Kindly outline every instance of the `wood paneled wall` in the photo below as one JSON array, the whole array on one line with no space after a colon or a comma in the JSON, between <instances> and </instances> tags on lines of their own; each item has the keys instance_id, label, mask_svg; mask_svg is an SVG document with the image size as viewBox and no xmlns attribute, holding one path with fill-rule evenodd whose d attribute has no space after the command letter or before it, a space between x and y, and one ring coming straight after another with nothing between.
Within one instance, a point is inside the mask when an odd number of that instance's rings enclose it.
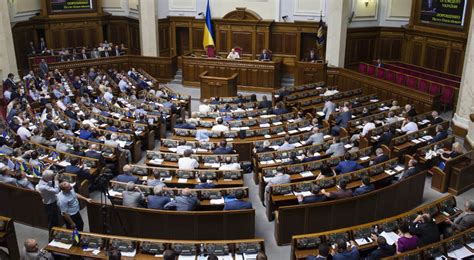
<instances>
[{"instance_id":1,"label":"wood paneled wall","mask_svg":"<svg viewBox=\"0 0 474 260\"><path fill-rule=\"evenodd\" d=\"M444 34L431 32L429 33L416 30L401 28L375 27L370 27L366 28L352 28L348 29L345 66L349 68L354 68L360 62L369 62L380 57L383 60L400 61L438 70L457 75L461 75L464 58L464 51L467 40L461 37L448 37Z\"/></svg>"}]
</instances>

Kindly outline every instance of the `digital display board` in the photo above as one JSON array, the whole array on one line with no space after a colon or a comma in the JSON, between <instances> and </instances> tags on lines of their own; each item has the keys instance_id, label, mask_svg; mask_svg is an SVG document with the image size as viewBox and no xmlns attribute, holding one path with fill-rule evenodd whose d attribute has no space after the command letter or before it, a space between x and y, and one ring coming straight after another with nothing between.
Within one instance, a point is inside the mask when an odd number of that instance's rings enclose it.
<instances>
[{"instance_id":1,"label":"digital display board","mask_svg":"<svg viewBox=\"0 0 474 260\"><path fill-rule=\"evenodd\" d=\"M92 11L93 9L93 0L50 0L50 7L52 12L57 13L61 12L88 11Z\"/></svg>"},{"instance_id":2,"label":"digital display board","mask_svg":"<svg viewBox=\"0 0 474 260\"><path fill-rule=\"evenodd\" d=\"M422 3L420 13L420 23L430 23L443 25L454 26L464 26L466 12L467 2L469 0L422 0Z\"/></svg>"}]
</instances>

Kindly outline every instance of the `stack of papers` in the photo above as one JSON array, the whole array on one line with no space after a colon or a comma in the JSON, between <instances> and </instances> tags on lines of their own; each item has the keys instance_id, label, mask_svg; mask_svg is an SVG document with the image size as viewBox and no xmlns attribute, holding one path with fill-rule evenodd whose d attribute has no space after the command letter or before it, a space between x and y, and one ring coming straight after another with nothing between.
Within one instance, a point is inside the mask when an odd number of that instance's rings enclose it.
<instances>
[{"instance_id":1,"label":"stack of papers","mask_svg":"<svg viewBox=\"0 0 474 260\"><path fill-rule=\"evenodd\" d=\"M374 241L369 237L366 238L361 238L355 239L355 242L360 246L371 243Z\"/></svg>"},{"instance_id":2,"label":"stack of papers","mask_svg":"<svg viewBox=\"0 0 474 260\"><path fill-rule=\"evenodd\" d=\"M151 164L161 165L163 163L164 159L153 159L149 161Z\"/></svg>"},{"instance_id":3,"label":"stack of papers","mask_svg":"<svg viewBox=\"0 0 474 260\"><path fill-rule=\"evenodd\" d=\"M421 138L427 141L431 140L434 138L432 136L428 135L424 136Z\"/></svg>"},{"instance_id":4,"label":"stack of papers","mask_svg":"<svg viewBox=\"0 0 474 260\"><path fill-rule=\"evenodd\" d=\"M266 124L260 124L259 126L263 128L270 127L270 124L268 123L264 123Z\"/></svg>"},{"instance_id":5,"label":"stack of papers","mask_svg":"<svg viewBox=\"0 0 474 260\"><path fill-rule=\"evenodd\" d=\"M363 156L365 157L361 157L360 160L365 161L371 158L368 156Z\"/></svg>"},{"instance_id":6,"label":"stack of papers","mask_svg":"<svg viewBox=\"0 0 474 260\"><path fill-rule=\"evenodd\" d=\"M66 167L72 165L68 162L66 161L62 161L58 163L59 166Z\"/></svg>"},{"instance_id":7,"label":"stack of papers","mask_svg":"<svg viewBox=\"0 0 474 260\"><path fill-rule=\"evenodd\" d=\"M271 138L271 135L267 134L263 136L265 137L263 138L268 138L266 139Z\"/></svg>"},{"instance_id":8,"label":"stack of papers","mask_svg":"<svg viewBox=\"0 0 474 260\"><path fill-rule=\"evenodd\" d=\"M468 257L474 255L471 251L464 246L463 247L456 250L452 251L448 253L448 256L452 258L459 259L467 258Z\"/></svg>"},{"instance_id":9,"label":"stack of papers","mask_svg":"<svg viewBox=\"0 0 474 260\"><path fill-rule=\"evenodd\" d=\"M110 189L109 192L110 196L117 197L123 196L122 195L122 193L120 192L115 191L112 189Z\"/></svg>"},{"instance_id":10,"label":"stack of papers","mask_svg":"<svg viewBox=\"0 0 474 260\"><path fill-rule=\"evenodd\" d=\"M305 171L303 172L302 172L299 174L303 177L309 177L313 176L313 173L310 171Z\"/></svg>"},{"instance_id":11,"label":"stack of papers","mask_svg":"<svg viewBox=\"0 0 474 260\"><path fill-rule=\"evenodd\" d=\"M395 171L400 172L404 170L404 167L400 166L396 166L394 169Z\"/></svg>"},{"instance_id":12,"label":"stack of papers","mask_svg":"<svg viewBox=\"0 0 474 260\"><path fill-rule=\"evenodd\" d=\"M179 178L178 181L178 183L187 183L188 179L183 178Z\"/></svg>"},{"instance_id":13,"label":"stack of papers","mask_svg":"<svg viewBox=\"0 0 474 260\"><path fill-rule=\"evenodd\" d=\"M247 126L243 127L240 127L240 130L247 130L251 129Z\"/></svg>"},{"instance_id":14,"label":"stack of papers","mask_svg":"<svg viewBox=\"0 0 474 260\"><path fill-rule=\"evenodd\" d=\"M176 152L177 150L177 148L168 148L168 150L172 152Z\"/></svg>"},{"instance_id":15,"label":"stack of papers","mask_svg":"<svg viewBox=\"0 0 474 260\"><path fill-rule=\"evenodd\" d=\"M204 163L204 166L212 168L218 168L220 167L220 163Z\"/></svg>"},{"instance_id":16,"label":"stack of papers","mask_svg":"<svg viewBox=\"0 0 474 260\"><path fill-rule=\"evenodd\" d=\"M239 131L242 129L239 127L231 127L230 130L233 131Z\"/></svg>"},{"instance_id":17,"label":"stack of papers","mask_svg":"<svg viewBox=\"0 0 474 260\"><path fill-rule=\"evenodd\" d=\"M291 134L297 133L299 131L296 129L292 130L289 130L288 133Z\"/></svg>"},{"instance_id":18,"label":"stack of papers","mask_svg":"<svg viewBox=\"0 0 474 260\"><path fill-rule=\"evenodd\" d=\"M242 257L243 260L256 260L257 256L257 254L246 254L244 253ZM237 257L236 259L238 259Z\"/></svg>"},{"instance_id":19,"label":"stack of papers","mask_svg":"<svg viewBox=\"0 0 474 260\"><path fill-rule=\"evenodd\" d=\"M318 114L316 115L323 117L321 116L325 116L325 113L324 113L320 111L319 111L315 113Z\"/></svg>"},{"instance_id":20,"label":"stack of papers","mask_svg":"<svg viewBox=\"0 0 474 260\"><path fill-rule=\"evenodd\" d=\"M417 139L412 139L414 140L411 140L413 143L418 144L422 142Z\"/></svg>"},{"instance_id":21,"label":"stack of papers","mask_svg":"<svg viewBox=\"0 0 474 260\"><path fill-rule=\"evenodd\" d=\"M345 150L346 149L349 149L353 147L353 145L351 144L348 144L344 145Z\"/></svg>"},{"instance_id":22,"label":"stack of papers","mask_svg":"<svg viewBox=\"0 0 474 260\"><path fill-rule=\"evenodd\" d=\"M312 196L313 194L309 191L304 191L302 192L294 192L292 193L296 196L304 196L302 197Z\"/></svg>"},{"instance_id":23,"label":"stack of papers","mask_svg":"<svg viewBox=\"0 0 474 260\"><path fill-rule=\"evenodd\" d=\"M312 126L305 126L307 127L299 128L297 129L300 131L310 131L312 128Z\"/></svg>"},{"instance_id":24,"label":"stack of papers","mask_svg":"<svg viewBox=\"0 0 474 260\"><path fill-rule=\"evenodd\" d=\"M226 138L227 139L225 140L229 142L234 140L234 138Z\"/></svg>"},{"instance_id":25,"label":"stack of papers","mask_svg":"<svg viewBox=\"0 0 474 260\"><path fill-rule=\"evenodd\" d=\"M136 253L136 248L134 251L130 252L123 252L122 250L121 255L121 256L130 257L135 257Z\"/></svg>"},{"instance_id":26,"label":"stack of papers","mask_svg":"<svg viewBox=\"0 0 474 260\"><path fill-rule=\"evenodd\" d=\"M275 126L281 125L283 123L281 122L273 122L272 124Z\"/></svg>"},{"instance_id":27,"label":"stack of papers","mask_svg":"<svg viewBox=\"0 0 474 260\"><path fill-rule=\"evenodd\" d=\"M396 233L392 232L387 232L383 231L380 235L380 236L384 237L389 245L392 245L398 241L399 237Z\"/></svg>"},{"instance_id":28,"label":"stack of papers","mask_svg":"<svg viewBox=\"0 0 474 260\"><path fill-rule=\"evenodd\" d=\"M286 131L281 131L283 132L278 132L277 135L286 135Z\"/></svg>"},{"instance_id":29,"label":"stack of papers","mask_svg":"<svg viewBox=\"0 0 474 260\"><path fill-rule=\"evenodd\" d=\"M370 102L375 102L373 103L380 101L377 99L371 99Z\"/></svg>"},{"instance_id":30,"label":"stack of papers","mask_svg":"<svg viewBox=\"0 0 474 260\"><path fill-rule=\"evenodd\" d=\"M384 171L384 172L389 175L394 175L398 172L389 169L387 170Z\"/></svg>"},{"instance_id":31,"label":"stack of papers","mask_svg":"<svg viewBox=\"0 0 474 260\"><path fill-rule=\"evenodd\" d=\"M50 246L59 248L69 250L72 246L72 244L67 244L53 240L54 241L51 241L48 245Z\"/></svg>"},{"instance_id":32,"label":"stack of papers","mask_svg":"<svg viewBox=\"0 0 474 260\"><path fill-rule=\"evenodd\" d=\"M324 135L323 138L326 139L332 138L332 136L330 135Z\"/></svg>"},{"instance_id":33,"label":"stack of papers","mask_svg":"<svg viewBox=\"0 0 474 260\"><path fill-rule=\"evenodd\" d=\"M222 198L218 199L211 199L210 202L211 205L220 205L225 203L223 196Z\"/></svg>"},{"instance_id":34,"label":"stack of papers","mask_svg":"<svg viewBox=\"0 0 474 260\"><path fill-rule=\"evenodd\" d=\"M273 164L276 162L273 160L268 160L264 161L259 162L264 165L269 164Z\"/></svg>"}]
</instances>

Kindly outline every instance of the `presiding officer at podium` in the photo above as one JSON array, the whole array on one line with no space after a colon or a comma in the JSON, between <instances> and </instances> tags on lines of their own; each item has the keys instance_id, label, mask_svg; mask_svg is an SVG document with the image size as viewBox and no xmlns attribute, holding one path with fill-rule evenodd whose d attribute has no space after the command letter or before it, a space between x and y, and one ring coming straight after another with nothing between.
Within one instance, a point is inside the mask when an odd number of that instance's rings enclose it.
<instances>
[{"instance_id":1,"label":"presiding officer at podium","mask_svg":"<svg viewBox=\"0 0 474 260\"><path fill-rule=\"evenodd\" d=\"M270 52L266 49L263 49L261 54L258 59L258 60L263 61L265 61L272 60L272 56Z\"/></svg>"},{"instance_id":2,"label":"presiding officer at podium","mask_svg":"<svg viewBox=\"0 0 474 260\"><path fill-rule=\"evenodd\" d=\"M235 60L236 59L240 59L240 56L238 52L236 52L234 48L232 48L227 57L227 59Z\"/></svg>"},{"instance_id":3,"label":"presiding officer at podium","mask_svg":"<svg viewBox=\"0 0 474 260\"><path fill-rule=\"evenodd\" d=\"M305 57L304 61L308 62L312 62L313 63L320 59L319 58L318 56L313 49L311 49L309 54Z\"/></svg>"}]
</instances>

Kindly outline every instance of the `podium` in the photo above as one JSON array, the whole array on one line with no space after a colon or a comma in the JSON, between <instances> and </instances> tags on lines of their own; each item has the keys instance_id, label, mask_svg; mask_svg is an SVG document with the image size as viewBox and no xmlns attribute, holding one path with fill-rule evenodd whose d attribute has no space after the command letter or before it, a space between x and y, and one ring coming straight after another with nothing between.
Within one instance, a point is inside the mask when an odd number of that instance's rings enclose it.
<instances>
[{"instance_id":1,"label":"podium","mask_svg":"<svg viewBox=\"0 0 474 260\"><path fill-rule=\"evenodd\" d=\"M209 76L207 71L205 71L199 75L200 79L201 101L205 99L209 99L211 97L228 97L237 95L238 73L234 73L229 77L225 77Z\"/></svg>"},{"instance_id":2,"label":"podium","mask_svg":"<svg viewBox=\"0 0 474 260\"><path fill-rule=\"evenodd\" d=\"M321 60L314 63L310 62L299 62L301 61L296 62L296 68L294 84L297 85L326 81L326 66L328 65Z\"/></svg>"}]
</instances>

